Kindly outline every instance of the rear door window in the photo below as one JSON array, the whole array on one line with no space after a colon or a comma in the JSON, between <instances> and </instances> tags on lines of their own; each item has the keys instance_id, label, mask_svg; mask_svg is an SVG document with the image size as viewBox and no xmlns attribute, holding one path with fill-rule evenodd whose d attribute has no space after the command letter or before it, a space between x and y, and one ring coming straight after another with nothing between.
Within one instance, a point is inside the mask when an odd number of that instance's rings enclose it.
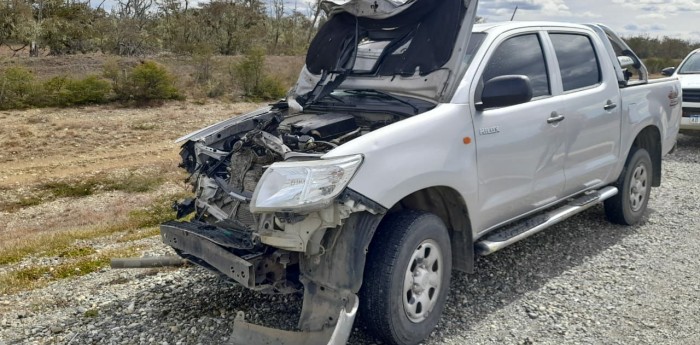
<instances>
[{"instance_id":1,"label":"rear door window","mask_svg":"<svg viewBox=\"0 0 700 345\"><path fill-rule=\"evenodd\" d=\"M595 52L593 45L589 37L585 35L575 34L566 34L552 33L550 37L555 50L562 78L564 92L590 87L601 83L601 72L598 59Z\"/></svg>"}]
</instances>

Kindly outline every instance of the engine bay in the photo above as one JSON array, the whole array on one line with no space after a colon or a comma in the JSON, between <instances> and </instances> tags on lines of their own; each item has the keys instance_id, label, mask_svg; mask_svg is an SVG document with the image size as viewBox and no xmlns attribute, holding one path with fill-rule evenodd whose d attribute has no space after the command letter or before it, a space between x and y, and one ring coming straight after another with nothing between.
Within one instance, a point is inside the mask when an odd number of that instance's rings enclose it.
<instances>
[{"instance_id":1,"label":"engine bay","mask_svg":"<svg viewBox=\"0 0 700 345\"><path fill-rule=\"evenodd\" d=\"M302 286L298 281L298 271L299 253L265 245L261 240L261 232L281 231L309 216L296 214L256 214L251 212L250 204L257 185L267 168L273 163L284 161L317 160L324 154L344 143L399 120L403 117L391 113L367 112L308 111L299 113L291 113L287 107L273 107L267 111L250 116L243 115L238 121L218 128L199 140L189 140L181 147L182 166L190 175L186 180L193 188L194 198L176 204L178 218L194 213L188 226L192 234L213 239L232 253L256 265L255 283L249 287L265 292L278 293L296 291ZM189 260L216 271L205 262L185 253L178 253ZM305 254L309 254L323 249L306 247Z\"/></svg>"},{"instance_id":2,"label":"engine bay","mask_svg":"<svg viewBox=\"0 0 700 345\"><path fill-rule=\"evenodd\" d=\"M189 141L183 145L181 153L182 161L181 166L191 174L187 181L194 187L196 203L196 218L212 224L228 223L233 222L236 226L252 229L256 228L256 220L247 207L240 206L249 202L257 184L267 166L275 162L291 160L317 159L334 148L362 135L399 120L398 116L387 114L364 113L310 112L291 114L282 110L273 109L269 112L222 130L210 136L216 138L209 143Z\"/></svg>"}]
</instances>

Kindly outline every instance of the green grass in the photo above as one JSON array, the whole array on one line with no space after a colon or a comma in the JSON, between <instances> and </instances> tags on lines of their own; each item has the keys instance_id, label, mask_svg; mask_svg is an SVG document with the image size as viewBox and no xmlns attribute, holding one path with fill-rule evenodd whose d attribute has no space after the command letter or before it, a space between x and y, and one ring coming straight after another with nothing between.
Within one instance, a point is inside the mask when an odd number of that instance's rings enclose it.
<instances>
[{"instance_id":1,"label":"green grass","mask_svg":"<svg viewBox=\"0 0 700 345\"><path fill-rule=\"evenodd\" d=\"M44 184L39 188L47 192L52 196L56 198L71 197L85 197L93 194L96 183L90 180L75 182L50 182Z\"/></svg>"},{"instance_id":2,"label":"green grass","mask_svg":"<svg viewBox=\"0 0 700 345\"><path fill-rule=\"evenodd\" d=\"M129 218L133 223L136 228L152 227L164 222L175 219L176 217L176 211L171 207L172 200L167 199L167 200L162 199L148 207L148 208L131 211L129 214Z\"/></svg>"},{"instance_id":3,"label":"green grass","mask_svg":"<svg viewBox=\"0 0 700 345\"><path fill-rule=\"evenodd\" d=\"M105 252L100 254L81 258L54 266L41 266L29 267L10 271L4 274L0 275L0 295L5 294L10 294L26 290L35 289L57 280L85 275L99 270L108 265L112 257L133 256L138 252L139 247L129 247L127 248Z\"/></svg>"},{"instance_id":4,"label":"green grass","mask_svg":"<svg viewBox=\"0 0 700 345\"><path fill-rule=\"evenodd\" d=\"M25 245L23 246L14 247L0 251L0 265L5 265L15 263L21 261L25 257L35 252L31 247Z\"/></svg>"},{"instance_id":5,"label":"green grass","mask_svg":"<svg viewBox=\"0 0 700 345\"><path fill-rule=\"evenodd\" d=\"M38 205L44 202L43 198L36 196L31 196L29 197L24 197L17 201L13 202L0 203L0 211L9 212L14 212L22 208Z\"/></svg>"},{"instance_id":6,"label":"green grass","mask_svg":"<svg viewBox=\"0 0 700 345\"><path fill-rule=\"evenodd\" d=\"M157 235L157 228L142 233L139 229L154 227L165 221L176 219L176 212L170 207L172 201L179 196L165 196L155 201L148 207L130 212L127 220L117 223L105 226L46 233L41 233L31 237L24 238L20 244L4 248L0 247L0 266L15 263L31 255L36 255L45 257L54 256L73 258L88 256L94 253L94 248L73 245L76 241L93 239L123 232L132 231L134 239L140 239Z\"/></svg>"},{"instance_id":7,"label":"green grass","mask_svg":"<svg viewBox=\"0 0 700 345\"><path fill-rule=\"evenodd\" d=\"M160 231L159 227L151 227L147 228L128 231L115 240L118 243L130 242L159 235Z\"/></svg>"},{"instance_id":8,"label":"green grass","mask_svg":"<svg viewBox=\"0 0 700 345\"><path fill-rule=\"evenodd\" d=\"M132 172L126 176L114 178L112 177L94 177L83 181L71 182L51 182L41 185L40 189L45 191L55 198L70 197L82 197L91 195L99 190L114 191L123 191L129 193L139 193L151 191L164 183L165 179L161 176L139 175Z\"/></svg>"},{"instance_id":9,"label":"green grass","mask_svg":"<svg viewBox=\"0 0 700 345\"><path fill-rule=\"evenodd\" d=\"M127 193L143 193L153 191L168 180L163 176L164 171L147 175L131 172L125 176L116 177L102 176L98 176L80 181L60 181L44 183L38 186L38 190L35 195L24 197L17 201L7 202L0 202L0 211L9 212L14 212L20 209L37 205L60 198L77 198L90 196L100 191L121 191Z\"/></svg>"},{"instance_id":10,"label":"green grass","mask_svg":"<svg viewBox=\"0 0 700 345\"><path fill-rule=\"evenodd\" d=\"M117 178L109 178L96 181L96 184L100 184L104 190L113 191L121 191L129 193L140 193L154 190L165 182L165 180L162 176L142 175L138 175L131 173L127 177Z\"/></svg>"},{"instance_id":11,"label":"green grass","mask_svg":"<svg viewBox=\"0 0 700 345\"><path fill-rule=\"evenodd\" d=\"M57 256L64 258L74 258L83 257L95 254L97 252L91 247L80 246L78 247L71 247L67 249L60 252Z\"/></svg>"}]
</instances>

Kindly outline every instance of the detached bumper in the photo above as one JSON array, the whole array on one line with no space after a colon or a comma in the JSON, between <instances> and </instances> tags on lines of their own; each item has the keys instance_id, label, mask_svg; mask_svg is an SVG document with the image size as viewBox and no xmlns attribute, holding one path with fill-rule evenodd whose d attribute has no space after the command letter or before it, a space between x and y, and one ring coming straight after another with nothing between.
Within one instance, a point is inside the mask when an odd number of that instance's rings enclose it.
<instances>
[{"instance_id":1,"label":"detached bumper","mask_svg":"<svg viewBox=\"0 0 700 345\"><path fill-rule=\"evenodd\" d=\"M232 234L221 229L213 229L211 225L195 222L182 222L170 221L160 225L162 241L183 253L187 257L193 257L194 262L214 269L226 275L247 288L255 288L256 262L247 260L232 253L229 249L248 245L246 238L239 233ZM344 307L340 308L335 326L323 326L320 331L304 331L300 332L286 331L254 325L246 322L241 314L234 320L234 330L228 342L233 345L341 345L346 343L350 335L359 304L359 298L354 294L350 294ZM326 310L333 315L333 310Z\"/></svg>"},{"instance_id":2,"label":"detached bumper","mask_svg":"<svg viewBox=\"0 0 700 345\"><path fill-rule=\"evenodd\" d=\"M340 311L336 326L332 329L324 329L323 331L309 332L301 332L285 331L256 325L245 322L242 317L237 317L234 323L234 328L233 333L230 339L230 344L235 345L326 345L345 345L350 335L359 304L359 298L354 294L349 301L347 306Z\"/></svg>"}]
</instances>

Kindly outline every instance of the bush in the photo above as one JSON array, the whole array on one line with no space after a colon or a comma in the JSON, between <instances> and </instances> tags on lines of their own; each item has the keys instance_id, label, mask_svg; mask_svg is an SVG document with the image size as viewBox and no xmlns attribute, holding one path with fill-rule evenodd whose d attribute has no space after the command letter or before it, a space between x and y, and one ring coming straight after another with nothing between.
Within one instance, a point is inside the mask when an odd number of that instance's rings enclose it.
<instances>
[{"instance_id":1,"label":"bush","mask_svg":"<svg viewBox=\"0 0 700 345\"><path fill-rule=\"evenodd\" d=\"M10 67L0 74L0 109L4 109L25 108L31 105L31 101L36 87L33 74L25 68L19 67Z\"/></svg>"},{"instance_id":2,"label":"bush","mask_svg":"<svg viewBox=\"0 0 700 345\"><path fill-rule=\"evenodd\" d=\"M652 58L643 59L645 65L650 73L660 73L661 70L667 67L677 67L680 63L682 59L660 58L650 57Z\"/></svg>"},{"instance_id":3,"label":"bush","mask_svg":"<svg viewBox=\"0 0 700 345\"><path fill-rule=\"evenodd\" d=\"M112 90L109 82L93 75L82 79L71 79L64 76L60 76L52 78L43 83L42 87L43 91L42 96L37 96L33 106L65 106L106 103L109 99Z\"/></svg>"},{"instance_id":4,"label":"bush","mask_svg":"<svg viewBox=\"0 0 700 345\"><path fill-rule=\"evenodd\" d=\"M108 81L99 78L96 76L92 75L80 80L69 80L66 86L66 98L63 99L60 105L71 105L94 104L99 104L107 102L112 89Z\"/></svg>"},{"instance_id":5,"label":"bush","mask_svg":"<svg viewBox=\"0 0 700 345\"><path fill-rule=\"evenodd\" d=\"M65 76L54 77L43 82L36 81L31 72L21 67L7 69L3 74L0 83L0 109L12 109L32 107L64 106L103 103L108 102L111 91L111 87L108 82L95 76L89 76L83 79L71 79Z\"/></svg>"},{"instance_id":6,"label":"bush","mask_svg":"<svg viewBox=\"0 0 700 345\"><path fill-rule=\"evenodd\" d=\"M265 58L264 51L260 48L252 48L246 55L243 60L233 67L234 73L239 86L243 90L244 97L255 100L262 99L267 100L280 98L284 96L285 90L281 81L277 78L264 73L264 64Z\"/></svg>"},{"instance_id":7,"label":"bush","mask_svg":"<svg viewBox=\"0 0 700 345\"><path fill-rule=\"evenodd\" d=\"M181 99L183 98L177 89L174 85L174 78L163 66L151 61L147 61L138 65L126 73L121 75L110 66L105 66L105 75L114 81L114 90L119 100L126 101L135 101L141 103L154 100L164 100Z\"/></svg>"},{"instance_id":8,"label":"bush","mask_svg":"<svg viewBox=\"0 0 700 345\"><path fill-rule=\"evenodd\" d=\"M263 77L263 78L259 88L256 93L260 98L268 100L275 100L284 97L286 93L286 89L280 79L276 77L266 76Z\"/></svg>"}]
</instances>

